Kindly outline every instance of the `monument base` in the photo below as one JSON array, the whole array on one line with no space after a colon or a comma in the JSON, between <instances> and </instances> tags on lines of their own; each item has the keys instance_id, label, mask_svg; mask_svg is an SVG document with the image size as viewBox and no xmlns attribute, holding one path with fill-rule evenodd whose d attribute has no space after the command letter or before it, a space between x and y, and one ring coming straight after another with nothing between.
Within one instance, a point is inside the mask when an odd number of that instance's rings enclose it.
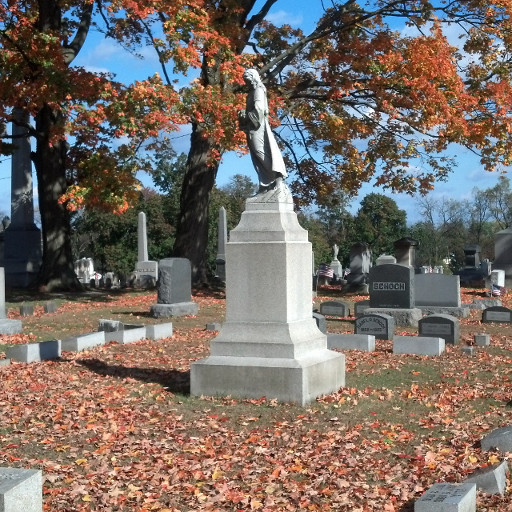
<instances>
[{"instance_id":1,"label":"monument base","mask_svg":"<svg viewBox=\"0 0 512 512\"><path fill-rule=\"evenodd\" d=\"M4 254L5 284L7 287L20 288L26 288L32 284L37 277L41 264L41 232L35 225L27 229L19 229L11 224L4 232Z\"/></svg>"},{"instance_id":2,"label":"monument base","mask_svg":"<svg viewBox=\"0 0 512 512\"><path fill-rule=\"evenodd\" d=\"M428 315L447 314L459 318L465 318L469 317L470 312L470 308L467 306L458 307L440 306L417 306L417 309L420 309L423 315Z\"/></svg>"},{"instance_id":3,"label":"monument base","mask_svg":"<svg viewBox=\"0 0 512 512\"><path fill-rule=\"evenodd\" d=\"M385 314L393 317L395 322L395 326L406 326L417 327L419 321L423 316L421 309L417 308L406 309L392 308L367 308L364 312L364 314Z\"/></svg>"},{"instance_id":4,"label":"monument base","mask_svg":"<svg viewBox=\"0 0 512 512\"><path fill-rule=\"evenodd\" d=\"M164 304L155 304L151 306L150 311L151 316L158 318L167 318L176 316L195 315L198 313L198 305L194 302L180 302L182 303Z\"/></svg>"},{"instance_id":5,"label":"monument base","mask_svg":"<svg viewBox=\"0 0 512 512\"><path fill-rule=\"evenodd\" d=\"M0 319L0 334L5 335L17 334L22 332L22 324L21 320L9 319Z\"/></svg>"},{"instance_id":6,"label":"monument base","mask_svg":"<svg viewBox=\"0 0 512 512\"><path fill-rule=\"evenodd\" d=\"M259 398L276 399L283 402L292 402L303 405L315 400L318 396L336 391L345 385L345 355L326 349L320 349L298 358L267 358L232 356L211 356L191 364L191 395L222 396L232 396L242 398Z\"/></svg>"}]
</instances>

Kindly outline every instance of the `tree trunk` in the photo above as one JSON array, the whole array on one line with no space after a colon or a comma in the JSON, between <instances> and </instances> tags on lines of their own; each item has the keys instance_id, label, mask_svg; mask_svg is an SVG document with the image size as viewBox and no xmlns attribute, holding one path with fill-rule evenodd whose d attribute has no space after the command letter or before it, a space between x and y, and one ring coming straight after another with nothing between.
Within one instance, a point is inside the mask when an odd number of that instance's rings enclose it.
<instances>
[{"instance_id":1,"label":"tree trunk","mask_svg":"<svg viewBox=\"0 0 512 512\"><path fill-rule=\"evenodd\" d=\"M43 247L42 267L37 282L38 286L46 291L59 290L78 290L82 287L74 271L71 243L71 236L70 215L64 205L58 202L60 196L65 192L67 187L66 172L66 144L65 140L53 141L50 145L50 135L54 126L60 121L59 115L46 104L38 113L35 120L37 136L36 151L33 157L37 175L40 211L41 215Z\"/></svg>"},{"instance_id":2,"label":"tree trunk","mask_svg":"<svg viewBox=\"0 0 512 512\"><path fill-rule=\"evenodd\" d=\"M208 237L208 215L210 195L214 185L219 165L218 161L212 165L209 161L210 153L214 146L213 142L204 136L202 130L198 125L194 125L191 137L191 145L187 162L187 168L183 182L180 200L180 211L177 228L176 238L173 251L174 256L187 258L191 261L192 273L192 282L195 286L208 284L208 278L206 269Z\"/></svg>"}]
</instances>

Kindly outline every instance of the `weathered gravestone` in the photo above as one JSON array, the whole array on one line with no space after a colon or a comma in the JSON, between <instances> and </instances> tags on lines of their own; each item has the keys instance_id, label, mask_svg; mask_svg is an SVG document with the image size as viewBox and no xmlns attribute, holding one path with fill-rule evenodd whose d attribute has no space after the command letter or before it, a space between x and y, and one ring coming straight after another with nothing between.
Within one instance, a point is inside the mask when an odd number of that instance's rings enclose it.
<instances>
[{"instance_id":1,"label":"weathered gravestone","mask_svg":"<svg viewBox=\"0 0 512 512\"><path fill-rule=\"evenodd\" d=\"M157 317L167 317L189 315L195 315L198 311L198 305L191 300L191 268L189 260L184 258L167 258L159 261L158 267L157 298L157 304L152 305L150 311L152 316Z\"/></svg>"},{"instance_id":2,"label":"weathered gravestone","mask_svg":"<svg viewBox=\"0 0 512 512\"><path fill-rule=\"evenodd\" d=\"M487 451L492 449L496 449L503 453L508 452L512 452L512 426L508 426L502 427L494 430L482 438L481 443L481 450Z\"/></svg>"},{"instance_id":3,"label":"weathered gravestone","mask_svg":"<svg viewBox=\"0 0 512 512\"><path fill-rule=\"evenodd\" d=\"M44 307L44 312L48 314L50 313L54 313L57 311L58 307L56 302L52 301L48 301L44 304L43 309Z\"/></svg>"},{"instance_id":4,"label":"weathered gravestone","mask_svg":"<svg viewBox=\"0 0 512 512\"><path fill-rule=\"evenodd\" d=\"M414 308L414 277L413 270L409 267L396 264L383 264L372 267L369 274L370 294L370 308L403 309L407 309Z\"/></svg>"},{"instance_id":5,"label":"weathered gravestone","mask_svg":"<svg viewBox=\"0 0 512 512\"><path fill-rule=\"evenodd\" d=\"M430 273L415 275L415 282L414 286L415 296L415 307L420 308L424 314L431 314L436 313L449 314L453 316L465 318L469 316L469 307L461 305L460 284L460 277L457 275L447 275L441 274Z\"/></svg>"},{"instance_id":6,"label":"weathered gravestone","mask_svg":"<svg viewBox=\"0 0 512 512\"><path fill-rule=\"evenodd\" d=\"M489 346L490 344L490 335L485 333L475 333L474 336L474 341L477 346Z\"/></svg>"},{"instance_id":7,"label":"weathered gravestone","mask_svg":"<svg viewBox=\"0 0 512 512\"><path fill-rule=\"evenodd\" d=\"M347 283L343 290L354 291L367 292L368 273L369 273L371 266L371 251L367 243L358 242L352 245L350 249L350 271L346 278Z\"/></svg>"},{"instance_id":8,"label":"weathered gravestone","mask_svg":"<svg viewBox=\"0 0 512 512\"><path fill-rule=\"evenodd\" d=\"M5 298L5 279L4 268L0 266L0 334L16 334L22 332L22 323L20 320L8 319L7 316Z\"/></svg>"},{"instance_id":9,"label":"weathered gravestone","mask_svg":"<svg viewBox=\"0 0 512 512\"><path fill-rule=\"evenodd\" d=\"M315 311L314 311L312 315L315 320L316 324L318 328L323 334L327 334L327 322L325 316Z\"/></svg>"},{"instance_id":10,"label":"weathered gravestone","mask_svg":"<svg viewBox=\"0 0 512 512\"><path fill-rule=\"evenodd\" d=\"M389 340L393 339L395 328L394 318L390 315L373 313L375 314L366 314L366 313L356 319L355 324L355 334L373 335L376 339Z\"/></svg>"},{"instance_id":11,"label":"weathered gravestone","mask_svg":"<svg viewBox=\"0 0 512 512\"><path fill-rule=\"evenodd\" d=\"M482 322L489 323L493 322L506 323L512 323L512 310L505 307L496 306L494 307L486 308L482 314Z\"/></svg>"},{"instance_id":12,"label":"weathered gravestone","mask_svg":"<svg viewBox=\"0 0 512 512\"><path fill-rule=\"evenodd\" d=\"M318 328L311 312L311 281L312 251L307 232L299 225L288 188L283 183L267 191L263 190L248 200L239 225L231 231L229 241L226 245L226 316L219 335L210 343L210 357L191 363L191 395L228 395L251 398L265 397L304 405L318 396L339 389L345 382L345 355L327 349L327 337Z\"/></svg>"},{"instance_id":13,"label":"weathered gravestone","mask_svg":"<svg viewBox=\"0 0 512 512\"><path fill-rule=\"evenodd\" d=\"M509 472L508 464L505 460L500 463L495 464L485 467L479 468L465 480L465 483L476 483L477 489L488 494L497 494L504 495L507 485L507 476Z\"/></svg>"},{"instance_id":14,"label":"weathered gravestone","mask_svg":"<svg viewBox=\"0 0 512 512\"><path fill-rule=\"evenodd\" d=\"M507 228L496 233L494 237L494 251L495 257L493 263L493 268L504 270L506 278L509 279L512 277L512 228Z\"/></svg>"},{"instance_id":15,"label":"weathered gravestone","mask_svg":"<svg viewBox=\"0 0 512 512\"><path fill-rule=\"evenodd\" d=\"M320 314L327 316L342 317L346 317L350 316L350 311L349 306L347 303L339 301L325 301L320 304Z\"/></svg>"},{"instance_id":16,"label":"weathered gravestone","mask_svg":"<svg viewBox=\"0 0 512 512\"><path fill-rule=\"evenodd\" d=\"M42 471L36 470L2 467L0 470L0 512L42 512L43 508L42 503Z\"/></svg>"},{"instance_id":17,"label":"weathered gravestone","mask_svg":"<svg viewBox=\"0 0 512 512\"><path fill-rule=\"evenodd\" d=\"M448 483L436 483L423 494L415 503L414 508L414 512L476 512L476 483L470 483L456 484Z\"/></svg>"},{"instance_id":18,"label":"weathered gravestone","mask_svg":"<svg viewBox=\"0 0 512 512\"><path fill-rule=\"evenodd\" d=\"M366 310L370 307L370 301L368 300L362 300L354 303L354 316L358 317L359 316L363 315Z\"/></svg>"},{"instance_id":19,"label":"weathered gravestone","mask_svg":"<svg viewBox=\"0 0 512 512\"><path fill-rule=\"evenodd\" d=\"M422 318L418 323L418 332L419 336L436 337L443 338L446 343L457 344L459 341L459 320L451 315L440 314L438 315L432 315Z\"/></svg>"}]
</instances>

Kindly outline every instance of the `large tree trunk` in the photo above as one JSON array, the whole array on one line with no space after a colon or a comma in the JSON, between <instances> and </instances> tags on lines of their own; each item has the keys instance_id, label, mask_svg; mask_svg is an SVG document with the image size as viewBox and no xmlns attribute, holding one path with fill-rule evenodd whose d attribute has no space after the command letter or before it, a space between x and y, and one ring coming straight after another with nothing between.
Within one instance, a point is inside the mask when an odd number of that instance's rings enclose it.
<instances>
[{"instance_id":1,"label":"large tree trunk","mask_svg":"<svg viewBox=\"0 0 512 512\"><path fill-rule=\"evenodd\" d=\"M192 281L195 286L209 283L206 269L208 237L208 209L211 192L214 186L219 164L210 164L209 159L211 150L214 146L213 142L204 136L199 126L194 124L191 137L191 145L187 162L187 168L183 182L180 200L180 211L177 228L176 238L173 253L175 257L184 257L190 259L192 270Z\"/></svg>"},{"instance_id":2,"label":"large tree trunk","mask_svg":"<svg viewBox=\"0 0 512 512\"><path fill-rule=\"evenodd\" d=\"M43 257L42 266L37 283L41 289L48 291L57 290L78 290L82 287L74 271L71 243L71 237L70 216L64 205L58 202L60 196L65 192L67 187L66 172L66 144L65 140L53 141L50 145L50 135L54 126L60 121L59 115L46 104L39 112L35 119L37 136L36 151L33 156L38 182L39 203L41 216L43 247Z\"/></svg>"}]
</instances>

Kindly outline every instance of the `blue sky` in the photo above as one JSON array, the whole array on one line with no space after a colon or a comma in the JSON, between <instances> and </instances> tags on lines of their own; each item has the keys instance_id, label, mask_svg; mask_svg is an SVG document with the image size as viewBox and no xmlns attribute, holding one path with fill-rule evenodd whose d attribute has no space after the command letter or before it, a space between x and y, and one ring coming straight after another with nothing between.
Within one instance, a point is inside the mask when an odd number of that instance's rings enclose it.
<instances>
[{"instance_id":1,"label":"blue sky","mask_svg":"<svg viewBox=\"0 0 512 512\"><path fill-rule=\"evenodd\" d=\"M138 60L112 41L104 39L102 35L94 31L89 36L86 44L74 63L96 71L109 71L116 74L117 79L130 83L136 80L142 80L160 70L154 51L147 49L143 50L144 60ZM470 198L474 186L483 189L494 186L498 179L498 174L484 171L476 156L464 148L453 148L450 153L459 166L446 182L437 184L431 194L435 199L451 198L460 200ZM293 1L278 2L283 8L274 9L270 14L274 23L287 22L294 26L300 26L305 30L312 28L311 3L303 0ZM256 175L249 157L240 157L232 152L224 157L219 171L217 184L221 186L229 182L230 177L236 174L244 174L256 181ZM356 211L362 198L370 192L383 193L393 198L401 209L406 210L409 224L420 220L416 206L416 198L403 194L394 194L372 186L372 184L366 184L362 188L358 196L352 205L352 211ZM0 161L0 214L10 215L10 158ZM186 152L188 148L188 131L184 131L175 135L173 142L176 152ZM145 176L142 180L146 186L151 186L151 178Z\"/></svg>"}]
</instances>

